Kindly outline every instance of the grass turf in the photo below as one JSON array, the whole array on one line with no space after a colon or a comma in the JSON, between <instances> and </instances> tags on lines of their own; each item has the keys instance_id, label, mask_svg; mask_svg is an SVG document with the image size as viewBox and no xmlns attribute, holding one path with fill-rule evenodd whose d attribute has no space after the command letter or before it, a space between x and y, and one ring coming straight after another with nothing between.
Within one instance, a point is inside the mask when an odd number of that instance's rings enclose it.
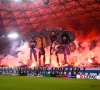
<instances>
[{"instance_id":1,"label":"grass turf","mask_svg":"<svg viewBox=\"0 0 100 90\"><path fill-rule=\"evenodd\" d=\"M41 77L37 77L21 76L12 76L0 75L0 90L100 90L100 84L100 80L96 80L82 79L75 79L59 78L54 78L48 77L50 78ZM98 84L99 86L97 86Z\"/></svg>"}]
</instances>

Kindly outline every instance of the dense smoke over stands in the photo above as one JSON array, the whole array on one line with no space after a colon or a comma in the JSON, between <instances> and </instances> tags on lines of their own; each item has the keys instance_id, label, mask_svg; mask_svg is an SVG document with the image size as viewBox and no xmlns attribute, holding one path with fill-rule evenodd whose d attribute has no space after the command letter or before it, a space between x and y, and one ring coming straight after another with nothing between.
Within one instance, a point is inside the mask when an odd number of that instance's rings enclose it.
<instances>
[{"instance_id":1,"label":"dense smoke over stands","mask_svg":"<svg viewBox=\"0 0 100 90\"><path fill-rule=\"evenodd\" d=\"M90 41L95 39L99 39L100 37L100 21L94 21L96 20L91 21L93 20L89 21L91 20L76 19L74 20L69 23L67 28L70 30L73 30L75 33L77 38L76 39L80 42L85 42Z\"/></svg>"},{"instance_id":2,"label":"dense smoke over stands","mask_svg":"<svg viewBox=\"0 0 100 90\"><path fill-rule=\"evenodd\" d=\"M100 31L99 28L100 28L99 24L95 22L91 24L89 23L85 23L85 21L83 22L78 21L78 22L74 24L75 23L72 23L72 27L69 27L66 29L74 31L76 36L75 45L76 43L76 50L70 54L67 58L68 59L68 63L73 65L76 66L90 66L94 64L96 65L100 63L100 57L99 53L100 49L100 40L99 35ZM3 59L1 64L4 65L11 66L9 67L19 66L25 64L26 66L29 62L29 49L28 42L22 42L24 43L19 46L20 47L15 48L16 43L13 43L12 46L12 50L14 47L15 51L21 51L15 54L18 56L16 57L9 55L8 55ZM49 46L45 49L46 51L46 64L49 64L50 53L49 52ZM56 58L55 57L57 56L53 55L52 67L53 66L57 66ZM59 54L60 63L62 66L63 60L64 62L63 54ZM36 63L33 57L33 63L31 64L31 68L32 67L36 66ZM45 31L44 34L46 38L47 33ZM38 37L38 34L35 34L35 37ZM26 38L28 39L27 40L31 37L30 36ZM37 52L38 54L38 50L37 48ZM30 34L28 35L33 35L31 34ZM48 40L49 42L49 39Z\"/></svg>"}]
</instances>

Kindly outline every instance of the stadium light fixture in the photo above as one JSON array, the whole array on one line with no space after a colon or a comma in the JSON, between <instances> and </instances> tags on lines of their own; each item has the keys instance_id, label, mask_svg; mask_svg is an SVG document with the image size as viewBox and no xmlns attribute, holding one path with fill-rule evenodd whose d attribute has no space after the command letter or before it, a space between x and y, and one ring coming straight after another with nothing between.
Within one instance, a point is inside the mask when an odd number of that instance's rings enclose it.
<instances>
[{"instance_id":1,"label":"stadium light fixture","mask_svg":"<svg viewBox=\"0 0 100 90\"><path fill-rule=\"evenodd\" d=\"M37 0L25 0L26 2L30 2L31 3Z\"/></svg>"},{"instance_id":2,"label":"stadium light fixture","mask_svg":"<svg viewBox=\"0 0 100 90\"><path fill-rule=\"evenodd\" d=\"M50 0L43 0L43 3L47 5L49 4Z\"/></svg>"},{"instance_id":3,"label":"stadium light fixture","mask_svg":"<svg viewBox=\"0 0 100 90\"><path fill-rule=\"evenodd\" d=\"M4 35L1 37L6 37Z\"/></svg>"},{"instance_id":4,"label":"stadium light fixture","mask_svg":"<svg viewBox=\"0 0 100 90\"><path fill-rule=\"evenodd\" d=\"M18 3L22 2L22 0L13 0Z\"/></svg>"},{"instance_id":5,"label":"stadium light fixture","mask_svg":"<svg viewBox=\"0 0 100 90\"><path fill-rule=\"evenodd\" d=\"M8 33L8 38L10 38L15 39L19 37L20 36L16 33L10 33L9 35Z\"/></svg>"}]
</instances>

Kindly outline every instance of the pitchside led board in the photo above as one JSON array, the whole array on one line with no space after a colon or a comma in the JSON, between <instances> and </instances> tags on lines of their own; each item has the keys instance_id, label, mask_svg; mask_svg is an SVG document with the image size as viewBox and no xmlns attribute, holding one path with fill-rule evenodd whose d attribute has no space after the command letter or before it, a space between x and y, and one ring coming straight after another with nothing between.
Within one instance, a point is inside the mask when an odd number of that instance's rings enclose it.
<instances>
[{"instance_id":1,"label":"pitchside led board","mask_svg":"<svg viewBox=\"0 0 100 90\"><path fill-rule=\"evenodd\" d=\"M100 75L96 75L92 74L88 75L84 75L80 74L81 75L76 75L76 78L79 79L100 79Z\"/></svg>"}]
</instances>

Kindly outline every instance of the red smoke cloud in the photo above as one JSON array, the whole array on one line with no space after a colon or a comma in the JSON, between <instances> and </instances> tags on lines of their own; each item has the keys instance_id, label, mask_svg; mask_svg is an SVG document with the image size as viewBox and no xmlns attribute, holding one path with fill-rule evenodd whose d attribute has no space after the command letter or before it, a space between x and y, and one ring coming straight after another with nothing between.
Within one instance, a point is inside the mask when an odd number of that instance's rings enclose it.
<instances>
[{"instance_id":1,"label":"red smoke cloud","mask_svg":"<svg viewBox=\"0 0 100 90\"><path fill-rule=\"evenodd\" d=\"M71 19L70 23L69 21L67 26L66 24L66 28L69 30L70 30L74 31L76 35L76 39L80 42L89 41L95 39L100 36L100 21L98 20L99 21L93 20L88 20L78 19L76 20L77 19L73 20L73 22Z\"/></svg>"},{"instance_id":2,"label":"red smoke cloud","mask_svg":"<svg viewBox=\"0 0 100 90\"><path fill-rule=\"evenodd\" d=\"M95 40L95 39L99 40L100 39L100 21L90 20L76 19L78 20L73 20L72 22L72 20L69 22L62 25L59 25L61 27L66 27L67 30L71 30L75 32L76 36L76 42L75 40L76 45L76 49L77 48L75 52L72 52L70 56L68 56L68 62L71 63L73 62L75 66L76 65L83 65L87 66L94 61L98 63L100 63L100 54L99 56L100 50L100 41L97 41L99 42L95 43L95 47L91 45L93 45L93 44L90 43L91 40ZM16 66L16 64L15 64L16 62L18 67L20 65L19 61L21 61L25 63L26 64L29 59L29 49L26 45L24 49L21 50L25 53L22 55L23 54L19 54L19 57L17 59L12 57L9 57L9 59L7 58L4 59L2 63L3 65L3 63L9 66ZM50 56L49 53L49 49L46 49L46 62L48 65ZM53 66L57 66L57 61L56 63L55 55L51 58L53 58L52 65ZM61 64L64 60L63 55L61 54L59 54L60 62ZM36 66L35 60L33 58L33 62L31 66L34 67L32 66ZM80 41L82 43L80 48L78 45ZM11 59L17 60L16 61L12 63L12 60ZM90 51L90 45L92 48ZM56 24L56 22L54 23ZM58 26L58 22L57 24ZM24 47L23 45L22 47ZM28 49L28 53L27 51ZM24 50L26 51L23 51Z\"/></svg>"}]
</instances>

